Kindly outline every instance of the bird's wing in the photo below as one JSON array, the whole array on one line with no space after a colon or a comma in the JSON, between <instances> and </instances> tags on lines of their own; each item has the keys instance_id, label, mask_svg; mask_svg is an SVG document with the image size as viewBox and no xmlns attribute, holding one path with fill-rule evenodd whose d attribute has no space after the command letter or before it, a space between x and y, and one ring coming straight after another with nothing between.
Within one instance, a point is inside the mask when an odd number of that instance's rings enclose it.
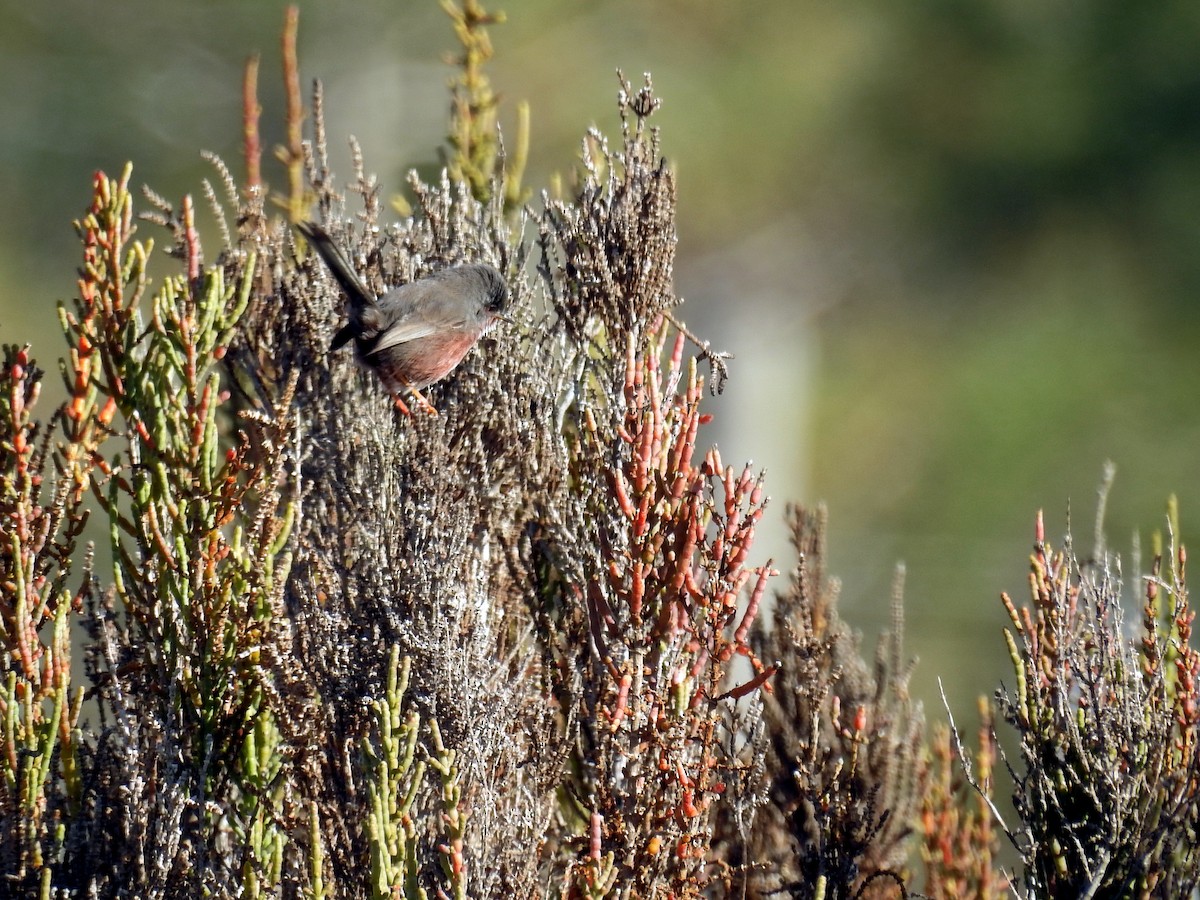
<instances>
[{"instance_id":1,"label":"bird's wing","mask_svg":"<svg viewBox=\"0 0 1200 900\"><path fill-rule=\"evenodd\" d=\"M462 330L471 324L462 313L462 303L446 303L445 287L435 279L423 279L394 288L377 301L377 307L384 320L376 341L368 352L374 354L388 348L439 333Z\"/></svg>"}]
</instances>

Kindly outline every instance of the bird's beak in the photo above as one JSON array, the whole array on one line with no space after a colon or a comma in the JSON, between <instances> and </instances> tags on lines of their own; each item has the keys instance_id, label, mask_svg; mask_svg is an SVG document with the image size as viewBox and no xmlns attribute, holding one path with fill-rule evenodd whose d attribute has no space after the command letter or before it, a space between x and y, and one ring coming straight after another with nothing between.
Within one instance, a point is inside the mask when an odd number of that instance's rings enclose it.
<instances>
[{"instance_id":1,"label":"bird's beak","mask_svg":"<svg viewBox=\"0 0 1200 900\"><path fill-rule=\"evenodd\" d=\"M515 319L507 313L498 312L493 314L493 317L497 320L510 324L515 324Z\"/></svg>"}]
</instances>

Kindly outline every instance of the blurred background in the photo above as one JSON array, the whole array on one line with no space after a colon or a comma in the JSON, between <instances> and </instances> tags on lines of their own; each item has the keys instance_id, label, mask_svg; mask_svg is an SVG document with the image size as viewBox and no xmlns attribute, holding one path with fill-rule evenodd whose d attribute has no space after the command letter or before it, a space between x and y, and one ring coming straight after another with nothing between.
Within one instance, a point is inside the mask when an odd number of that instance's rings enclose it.
<instances>
[{"instance_id":1,"label":"blurred background","mask_svg":"<svg viewBox=\"0 0 1200 900\"><path fill-rule=\"evenodd\" d=\"M507 0L490 74L506 105L501 121L512 133L518 99L532 103L532 154L525 182L537 189L571 168L584 130L593 123L616 136L617 67L636 83L650 70L665 105L656 120L678 176L680 242L676 274L689 323L735 356L729 388L713 405L715 435L727 462L766 466L773 504L760 548L785 570L793 564L781 520L787 500L829 504L831 570L844 581L843 613L871 645L888 620L893 571L905 563L908 649L921 659L913 685L939 719L935 677L944 679L961 724L972 722L975 694L990 693L1006 673L999 591L1022 600L1036 509L1046 508L1047 533L1058 543L1071 519L1082 552L1092 548L1097 488L1105 459L1119 465L1105 525L1112 546L1124 552L1162 526L1166 497L1180 495L1186 538L1200 519L1197 473L1200 414L1200 5L1181 1L1032 4L1011 0L869 0L837 4L768 0ZM86 206L92 171L135 162L134 179L175 200L214 174L199 150L215 150L240 174L240 78L245 57L260 50L264 145L278 143L283 110L278 42L284 3L154 2L29 4L0 0L0 341L31 342L45 369L62 353L54 303L72 296L79 252L70 223ZM303 77L323 79L335 169L349 176L344 136L356 134L387 195L400 190L408 167L435 174L448 111L446 52L455 49L450 23L434 1L390 3L300 2L300 58ZM282 171L272 164L265 177L282 187Z\"/></svg>"}]
</instances>

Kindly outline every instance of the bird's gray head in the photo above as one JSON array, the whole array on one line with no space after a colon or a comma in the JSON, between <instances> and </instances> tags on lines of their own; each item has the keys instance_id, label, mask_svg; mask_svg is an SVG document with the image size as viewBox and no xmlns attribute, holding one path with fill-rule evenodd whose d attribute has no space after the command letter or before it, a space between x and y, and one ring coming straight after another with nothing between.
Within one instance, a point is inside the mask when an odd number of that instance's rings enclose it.
<instances>
[{"instance_id":1,"label":"bird's gray head","mask_svg":"<svg viewBox=\"0 0 1200 900\"><path fill-rule=\"evenodd\" d=\"M482 314L489 317L501 317L507 312L509 305L509 292L507 284L500 272L489 264L472 264L462 268L469 270L478 282L482 296Z\"/></svg>"}]
</instances>

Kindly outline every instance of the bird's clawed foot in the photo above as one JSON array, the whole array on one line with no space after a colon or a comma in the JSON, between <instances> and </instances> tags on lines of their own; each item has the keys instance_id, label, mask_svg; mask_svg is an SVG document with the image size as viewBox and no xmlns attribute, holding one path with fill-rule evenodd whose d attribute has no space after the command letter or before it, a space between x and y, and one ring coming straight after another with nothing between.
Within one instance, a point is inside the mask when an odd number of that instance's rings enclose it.
<instances>
[{"instance_id":1,"label":"bird's clawed foot","mask_svg":"<svg viewBox=\"0 0 1200 900\"><path fill-rule=\"evenodd\" d=\"M439 413L418 390L410 388L409 391L415 400L415 405L419 411L435 416ZM408 405L405 403L401 394L396 394L394 398L394 402L397 409L401 411L405 416L412 418L413 414Z\"/></svg>"}]
</instances>

